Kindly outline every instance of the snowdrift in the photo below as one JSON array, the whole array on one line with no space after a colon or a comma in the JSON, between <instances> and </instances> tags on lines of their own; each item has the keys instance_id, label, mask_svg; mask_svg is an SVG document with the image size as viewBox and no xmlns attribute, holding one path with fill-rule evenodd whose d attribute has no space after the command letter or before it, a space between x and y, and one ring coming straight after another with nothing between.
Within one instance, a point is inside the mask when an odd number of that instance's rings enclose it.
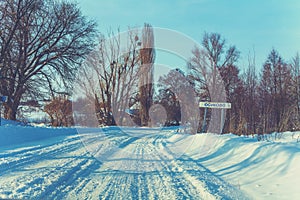
<instances>
[{"instance_id":1,"label":"snowdrift","mask_svg":"<svg viewBox=\"0 0 300 200\"><path fill-rule=\"evenodd\" d=\"M300 132L287 132L283 133L276 133L266 136L266 140L258 142L256 137L241 137L234 135L196 135L193 147L188 150L187 154L205 166L217 175L233 184L241 190L245 192L254 199L300 199L299 187L300 167L300 144L299 142Z\"/></svg>"},{"instance_id":2,"label":"snowdrift","mask_svg":"<svg viewBox=\"0 0 300 200\"><path fill-rule=\"evenodd\" d=\"M49 139L53 137L61 136L65 136L67 135L76 133L76 129L74 128L58 128L42 127L26 126L23 123L9 120L2 119L2 122L0 128L0 147L4 147L16 145L21 145L28 142L33 142L41 140Z\"/></svg>"}]
</instances>

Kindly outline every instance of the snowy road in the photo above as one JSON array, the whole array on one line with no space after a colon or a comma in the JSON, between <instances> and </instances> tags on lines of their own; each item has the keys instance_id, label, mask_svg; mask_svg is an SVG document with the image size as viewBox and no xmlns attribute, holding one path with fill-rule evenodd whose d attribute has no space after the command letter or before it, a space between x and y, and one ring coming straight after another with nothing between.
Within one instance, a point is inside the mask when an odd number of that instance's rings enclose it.
<instances>
[{"instance_id":1,"label":"snowy road","mask_svg":"<svg viewBox=\"0 0 300 200\"><path fill-rule=\"evenodd\" d=\"M57 136L47 140L37 141L9 149L0 150L0 198L21 199L248 199L245 195L237 188L226 182L206 168L200 163L184 154L187 147L182 147L180 142L190 136L176 136L172 131L166 131L159 134L151 134L151 130L143 135L138 135L142 130L128 134L116 130L97 133L89 133L71 134L67 136Z\"/></svg>"}]
</instances>

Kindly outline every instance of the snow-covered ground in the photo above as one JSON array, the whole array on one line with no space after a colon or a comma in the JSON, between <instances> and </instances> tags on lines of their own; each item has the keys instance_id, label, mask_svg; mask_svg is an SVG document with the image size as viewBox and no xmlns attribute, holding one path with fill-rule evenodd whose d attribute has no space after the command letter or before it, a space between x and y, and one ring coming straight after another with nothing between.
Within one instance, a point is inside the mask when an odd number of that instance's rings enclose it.
<instances>
[{"instance_id":1,"label":"snow-covered ground","mask_svg":"<svg viewBox=\"0 0 300 200\"><path fill-rule=\"evenodd\" d=\"M292 133L285 133L273 135L265 141L259 142L254 138L240 137L233 135L222 135L206 134L188 135L178 131L175 127L166 129L152 128L122 128L114 127L98 129L78 128L59 128L27 127L16 124L11 124L0 127L0 198L19 199L299 199L300 155L300 143L296 141L300 136L300 132Z\"/></svg>"}]
</instances>

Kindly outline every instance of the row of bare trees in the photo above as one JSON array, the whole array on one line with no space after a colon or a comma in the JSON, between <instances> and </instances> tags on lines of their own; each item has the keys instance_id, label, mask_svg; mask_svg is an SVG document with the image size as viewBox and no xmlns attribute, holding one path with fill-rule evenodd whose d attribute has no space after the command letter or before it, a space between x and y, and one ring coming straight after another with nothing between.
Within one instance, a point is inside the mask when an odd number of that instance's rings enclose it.
<instances>
[{"instance_id":1,"label":"row of bare trees","mask_svg":"<svg viewBox=\"0 0 300 200\"><path fill-rule=\"evenodd\" d=\"M150 126L154 121L158 121L164 125L179 125L185 123L185 115L196 116L192 119L187 120L197 123L198 131L219 132L221 110L208 109L207 118L203 119L204 110L200 109L195 113L189 109L194 102L187 100L190 86L192 86L198 101L231 102L233 107L227 111L223 132L230 132L238 134L250 134L299 129L299 103L300 80L299 73L299 54L289 63L285 62L276 51L272 49L260 73L256 68L255 55L249 55L248 66L240 66L244 69L242 74L238 66L238 61L240 53L235 46L229 46L219 33L205 33L202 42L202 46L192 50L187 73L171 69L170 74L160 77L157 91L152 86L154 57L153 32L151 26L146 24L141 34L138 30L130 30L128 34L115 36L107 39L101 36L99 48L92 52L84 64L79 83L81 90L88 98L79 100L80 104L77 108L89 108L84 110L96 111L95 125L135 125ZM85 120L81 114L77 116L85 122L91 123L91 120ZM164 120L151 120L151 115ZM203 120L206 120L207 127L202 127ZM160 105L151 110L151 106L160 104ZM123 42L127 41L124 47Z\"/></svg>"},{"instance_id":2,"label":"row of bare trees","mask_svg":"<svg viewBox=\"0 0 300 200\"><path fill-rule=\"evenodd\" d=\"M232 103L232 108L228 110L224 127L222 132L231 132L239 134L252 134L261 133L280 132L288 130L300 130L299 95L300 81L299 66L299 56L298 54L289 62L284 61L277 51L273 49L268 56L262 68L261 72L257 72L255 62L255 55L249 56L248 66L241 66L245 69L242 74L237 65L237 61L239 57L239 53L234 46L226 48L226 43L220 34L214 33L209 34L205 33L202 43L203 49L201 50L197 48L193 50L193 55L189 64L189 77L194 84L200 101L206 101L225 100ZM220 114L214 115L215 110L210 110L208 121L217 118ZM225 99L222 90L226 92ZM210 124L210 127L215 127L215 124Z\"/></svg>"},{"instance_id":3,"label":"row of bare trees","mask_svg":"<svg viewBox=\"0 0 300 200\"><path fill-rule=\"evenodd\" d=\"M292 62L288 63L283 60L277 51L272 50L267 59L263 67L261 78L257 90L257 96L259 104L258 109L259 107L260 131L263 132L271 132L275 131L279 132L287 130L291 130L300 129L299 112L299 80L300 76L299 71L299 57L298 53L293 59Z\"/></svg>"}]
</instances>

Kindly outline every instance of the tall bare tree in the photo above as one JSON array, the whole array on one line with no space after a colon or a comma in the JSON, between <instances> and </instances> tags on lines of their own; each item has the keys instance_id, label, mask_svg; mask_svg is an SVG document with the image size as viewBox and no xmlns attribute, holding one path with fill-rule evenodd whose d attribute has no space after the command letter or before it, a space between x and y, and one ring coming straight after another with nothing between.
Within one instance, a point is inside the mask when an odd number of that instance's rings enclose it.
<instances>
[{"instance_id":1,"label":"tall bare tree","mask_svg":"<svg viewBox=\"0 0 300 200\"><path fill-rule=\"evenodd\" d=\"M71 85L75 72L82 60L93 47L93 39L95 35L95 23L86 19L81 13L76 4L63 1L39 0L2 0L0 14L1 22L0 33L1 55L0 63L1 93L8 96L8 101L5 105L5 117L11 119L16 119L16 114L21 101L28 99L44 98L52 94L66 92Z\"/></svg>"},{"instance_id":2,"label":"tall bare tree","mask_svg":"<svg viewBox=\"0 0 300 200\"><path fill-rule=\"evenodd\" d=\"M155 59L154 38L154 34L151 25L147 24L145 24L145 25L142 32L142 46L140 50L141 65L140 69L139 78L139 94L140 108L140 112L141 126L145 126L149 125L149 110L153 102L153 64Z\"/></svg>"}]
</instances>

